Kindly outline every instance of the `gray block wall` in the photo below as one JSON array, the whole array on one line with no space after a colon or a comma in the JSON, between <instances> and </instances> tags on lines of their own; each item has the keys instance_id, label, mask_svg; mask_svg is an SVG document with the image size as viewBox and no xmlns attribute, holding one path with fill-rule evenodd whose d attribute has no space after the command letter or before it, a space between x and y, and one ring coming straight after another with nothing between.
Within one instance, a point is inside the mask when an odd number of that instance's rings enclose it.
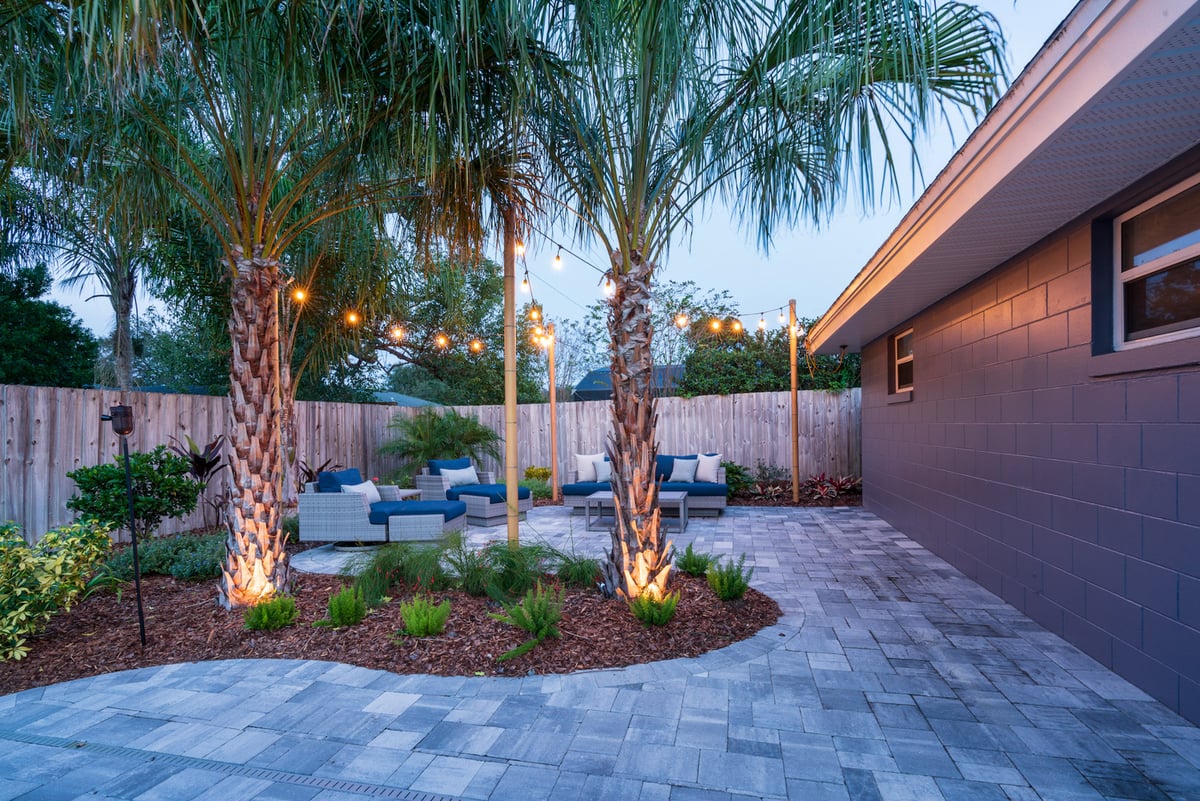
<instances>
[{"instance_id":1,"label":"gray block wall","mask_svg":"<svg viewBox=\"0 0 1200 801\"><path fill-rule=\"evenodd\" d=\"M886 337L864 349L862 433L865 506L959 568L974 580L1195 723L1200 716L1200 367L1180 368L1091 377L1091 232L1086 224L1062 234L931 307L913 320L915 384L910 403L889 403Z\"/></svg>"}]
</instances>

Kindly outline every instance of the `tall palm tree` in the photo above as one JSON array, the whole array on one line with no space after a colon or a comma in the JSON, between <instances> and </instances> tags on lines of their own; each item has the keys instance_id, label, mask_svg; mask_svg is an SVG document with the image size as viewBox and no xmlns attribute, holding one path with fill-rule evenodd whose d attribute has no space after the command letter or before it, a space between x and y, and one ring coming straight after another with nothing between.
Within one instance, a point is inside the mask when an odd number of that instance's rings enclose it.
<instances>
[{"instance_id":1,"label":"tall palm tree","mask_svg":"<svg viewBox=\"0 0 1200 801\"><path fill-rule=\"evenodd\" d=\"M546 79L556 93L545 114L555 122L542 131L560 197L575 216L580 236L597 238L610 256L609 271L616 287L608 309L613 384L611 454L616 522L607 568L609 583L627 596L664 593L669 572L670 546L661 533L654 474L656 414L652 377L651 281L676 229L710 198L724 198L743 221L755 225L764 248L776 227L806 219L819 223L855 183L870 202L877 170L895 186L893 141L899 136L908 143L942 111L986 109L997 95L1002 43L993 18L968 5L919 0L788 0L772 6L751 0L579 0L553 19L551 45L574 65L572 81Z\"/></svg>"}]
</instances>

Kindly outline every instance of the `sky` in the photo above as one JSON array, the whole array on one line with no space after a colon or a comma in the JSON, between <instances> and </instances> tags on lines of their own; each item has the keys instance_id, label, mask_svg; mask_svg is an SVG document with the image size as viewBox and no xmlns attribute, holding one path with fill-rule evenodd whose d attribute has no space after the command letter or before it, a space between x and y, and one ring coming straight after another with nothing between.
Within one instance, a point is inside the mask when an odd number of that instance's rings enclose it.
<instances>
[{"instance_id":1,"label":"sky","mask_svg":"<svg viewBox=\"0 0 1200 801\"><path fill-rule=\"evenodd\" d=\"M778 232L769 255L759 249L753 230L743 229L722 206L713 206L696 215L676 241L656 273L660 281L694 281L703 289L728 292L748 325L764 313L770 323L795 298L799 317L817 317L826 310L881 245L922 191L937 175L975 127L974 119L955 120L952 127L941 126L917 144L922 173L914 183L910 174L901 175L901 196L865 212L853 197L820 229L804 226ZM599 267L607 262L602 252L572 243L569 232L548 232L548 236L531 236L525 258L534 297L542 306L548 320L579 319L601 294ZM996 16L1006 39L1009 80L1014 79L1075 5L1074 0L977 0L976 5ZM105 298L87 298L97 290L87 286L83 292L55 289L54 299L68 306L100 335L112 330L112 311ZM563 247L563 269L555 270L551 265L561 243ZM150 301L139 298L139 311L145 311Z\"/></svg>"}]
</instances>

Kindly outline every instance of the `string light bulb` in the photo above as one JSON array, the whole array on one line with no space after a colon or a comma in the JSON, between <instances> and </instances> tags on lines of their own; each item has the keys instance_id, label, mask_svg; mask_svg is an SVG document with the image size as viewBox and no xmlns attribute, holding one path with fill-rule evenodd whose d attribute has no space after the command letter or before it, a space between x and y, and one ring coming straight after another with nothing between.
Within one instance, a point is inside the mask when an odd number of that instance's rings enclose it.
<instances>
[{"instance_id":1,"label":"string light bulb","mask_svg":"<svg viewBox=\"0 0 1200 801\"><path fill-rule=\"evenodd\" d=\"M470 343L469 347L471 351L475 353L479 353L483 351L484 346L482 342L478 339L473 339Z\"/></svg>"},{"instance_id":2,"label":"string light bulb","mask_svg":"<svg viewBox=\"0 0 1200 801\"><path fill-rule=\"evenodd\" d=\"M405 335L405 331L403 327L399 325L394 325L390 331L390 335L393 340L397 342L402 341Z\"/></svg>"},{"instance_id":3,"label":"string light bulb","mask_svg":"<svg viewBox=\"0 0 1200 801\"><path fill-rule=\"evenodd\" d=\"M711 330L715 333L721 331L721 323L719 319L714 318L710 322L710 326Z\"/></svg>"},{"instance_id":4,"label":"string light bulb","mask_svg":"<svg viewBox=\"0 0 1200 801\"><path fill-rule=\"evenodd\" d=\"M525 253L525 246L522 240L517 240L515 244L515 255L518 257L524 257Z\"/></svg>"},{"instance_id":5,"label":"string light bulb","mask_svg":"<svg viewBox=\"0 0 1200 801\"><path fill-rule=\"evenodd\" d=\"M610 278L606 278L605 282L603 286L603 291L606 296L611 296L615 294L615 286Z\"/></svg>"},{"instance_id":6,"label":"string light bulb","mask_svg":"<svg viewBox=\"0 0 1200 801\"><path fill-rule=\"evenodd\" d=\"M306 300L307 294L303 288L297 287L292 293L292 297L294 301L298 303L302 303Z\"/></svg>"},{"instance_id":7,"label":"string light bulb","mask_svg":"<svg viewBox=\"0 0 1200 801\"><path fill-rule=\"evenodd\" d=\"M674 321L677 327L682 329L688 326L689 320L687 315L681 312L677 314Z\"/></svg>"},{"instance_id":8,"label":"string light bulb","mask_svg":"<svg viewBox=\"0 0 1200 801\"><path fill-rule=\"evenodd\" d=\"M562 270L563 268L562 249L560 245L558 251L553 261L553 268L556 270Z\"/></svg>"},{"instance_id":9,"label":"string light bulb","mask_svg":"<svg viewBox=\"0 0 1200 801\"><path fill-rule=\"evenodd\" d=\"M537 322L540 318L540 313L539 309L536 305L532 306L529 312L529 320Z\"/></svg>"},{"instance_id":10,"label":"string light bulb","mask_svg":"<svg viewBox=\"0 0 1200 801\"><path fill-rule=\"evenodd\" d=\"M781 310L779 314L778 320L781 325L786 325L787 319L785 313Z\"/></svg>"},{"instance_id":11,"label":"string light bulb","mask_svg":"<svg viewBox=\"0 0 1200 801\"><path fill-rule=\"evenodd\" d=\"M531 291L528 276L522 279L521 290L524 294L529 294Z\"/></svg>"},{"instance_id":12,"label":"string light bulb","mask_svg":"<svg viewBox=\"0 0 1200 801\"><path fill-rule=\"evenodd\" d=\"M738 334L742 333L743 329L743 326L740 320L735 319L731 324L731 329L733 333Z\"/></svg>"},{"instance_id":13,"label":"string light bulb","mask_svg":"<svg viewBox=\"0 0 1200 801\"><path fill-rule=\"evenodd\" d=\"M353 326L357 326L360 321L360 317L357 312L351 310L346 313L345 318L348 325Z\"/></svg>"},{"instance_id":14,"label":"string light bulb","mask_svg":"<svg viewBox=\"0 0 1200 801\"><path fill-rule=\"evenodd\" d=\"M545 334L545 329L541 325L537 325L534 329L534 333L536 337L541 337Z\"/></svg>"},{"instance_id":15,"label":"string light bulb","mask_svg":"<svg viewBox=\"0 0 1200 801\"><path fill-rule=\"evenodd\" d=\"M760 320L758 322L758 331L765 331L767 325L765 317L760 316Z\"/></svg>"},{"instance_id":16,"label":"string light bulb","mask_svg":"<svg viewBox=\"0 0 1200 801\"><path fill-rule=\"evenodd\" d=\"M439 348L444 348L448 347L449 342L448 337L444 334L439 333L436 337L436 343Z\"/></svg>"}]
</instances>

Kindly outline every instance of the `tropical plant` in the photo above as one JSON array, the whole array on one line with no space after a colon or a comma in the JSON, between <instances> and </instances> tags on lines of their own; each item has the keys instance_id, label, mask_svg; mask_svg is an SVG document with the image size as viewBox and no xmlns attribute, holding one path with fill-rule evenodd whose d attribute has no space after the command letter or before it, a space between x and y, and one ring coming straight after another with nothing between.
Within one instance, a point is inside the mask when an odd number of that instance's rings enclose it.
<instances>
[{"instance_id":1,"label":"tropical plant","mask_svg":"<svg viewBox=\"0 0 1200 801\"><path fill-rule=\"evenodd\" d=\"M185 459L168 451L161 445L148 453L136 452L129 454L129 468L131 474L137 537L139 541L151 537L163 519L178 517L193 512L204 485L189 476L189 462ZM129 510L124 463L119 455L113 463L79 468L66 474L76 483L77 494L67 501L67 506L85 517L99 520L111 528L128 529Z\"/></svg>"},{"instance_id":2,"label":"tropical plant","mask_svg":"<svg viewBox=\"0 0 1200 801\"><path fill-rule=\"evenodd\" d=\"M749 471L746 467L731 461L722 461L721 464L726 473L726 481L728 488L728 497L732 497L738 493L749 489L753 482Z\"/></svg>"},{"instance_id":3,"label":"tropical plant","mask_svg":"<svg viewBox=\"0 0 1200 801\"><path fill-rule=\"evenodd\" d=\"M423 468L429 460L469 456L476 464L484 455L500 460L499 435L474 417L463 415L452 409L441 410L421 409L411 416L399 413L388 424L389 429L396 432L396 437L386 442L377 449L380 455L399 457L401 465L394 478L397 482L405 484L411 483L412 476Z\"/></svg>"},{"instance_id":4,"label":"tropical plant","mask_svg":"<svg viewBox=\"0 0 1200 801\"><path fill-rule=\"evenodd\" d=\"M504 603L504 613L491 613L493 619L521 628L531 635L530 639L513 649L497 657L498 661L503 661L521 656L527 653L539 644L548 636L557 638L561 636L557 627L562 615L562 609L565 593L560 587L557 592L553 587L545 589L539 580L534 588L529 589L521 603Z\"/></svg>"},{"instance_id":5,"label":"tropical plant","mask_svg":"<svg viewBox=\"0 0 1200 801\"><path fill-rule=\"evenodd\" d=\"M300 460L298 464L297 491L304 492L304 485L310 483L317 483L320 472L335 471L345 468L340 463L336 463L333 459L328 459L323 462L311 464L305 460Z\"/></svg>"},{"instance_id":6,"label":"tropical plant","mask_svg":"<svg viewBox=\"0 0 1200 801\"><path fill-rule=\"evenodd\" d=\"M415 595L410 602L402 602L400 606L401 616L405 625L403 631L398 633L416 637L422 637L440 634L443 630L452 608L450 601L444 600L439 604L435 605L429 598L421 595Z\"/></svg>"},{"instance_id":7,"label":"tropical plant","mask_svg":"<svg viewBox=\"0 0 1200 801\"><path fill-rule=\"evenodd\" d=\"M275 630L292 624L297 618L299 613L293 597L286 595L281 595L261 601L254 605L246 608L243 613L244 628L251 630Z\"/></svg>"},{"instance_id":8,"label":"tropical plant","mask_svg":"<svg viewBox=\"0 0 1200 801\"><path fill-rule=\"evenodd\" d=\"M749 581L754 571L753 566L746 572L744 565L746 556L743 552L735 564L731 559L724 563L717 562L708 570L706 575L708 584L720 600L725 601L736 600L742 598L749 587Z\"/></svg>"},{"instance_id":9,"label":"tropical plant","mask_svg":"<svg viewBox=\"0 0 1200 801\"><path fill-rule=\"evenodd\" d=\"M205 495L211 481L221 470L229 468L221 460L226 435L220 434L202 448L189 435L185 435L186 447L175 437L169 437L172 443L171 450L178 455L188 460L190 476L202 484L201 496L208 510L215 512L218 520L223 505L229 501L228 492L221 491L215 497ZM207 510L204 515L206 528L217 524L209 523Z\"/></svg>"},{"instance_id":10,"label":"tropical plant","mask_svg":"<svg viewBox=\"0 0 1200 801\"><path fill-rule=\"evenodd\" d=\"M139 567L141 575L169 575L182 580L203 580L218 577L224 550L224 534L211 534L200 536L182 534L166 537L149 539L139 545ZM111 553L106 562L106 569L119 581L131 581L134 577L132 548L125 548Z\"/></svg>"},{"instance_id":11,"label":"tropical plant","mask_svg":"<svg viewBox=\"0 0 1200 801\"><path fill-rule=\"evenodd\" d=\"M608 582L632 599L651 586L663 595L670 572L670 542L662 536L653 467L656 449L651 281L675 234L711 196L735 198L735 214L756 224L760 242L767 245L776 226L805 216L817 223L840 203L854 177L866 203L873 200L876 170L881 168L887 185L895 187L894 125L908 142L951 106L979 112L997 96L1001 40L993 18L968 5L910 0L840 0L770 4L738 0L599 0L555 17L549 32L549 47L570 57L573 69L567 81L547 74L553 93L537 131L552 167L550 181L577 221L579 234L596 238L610 257L608 275L615 285L608 311L613 391L611 440L615 521L606 569Z\"/></svg>"}]
</instances>

